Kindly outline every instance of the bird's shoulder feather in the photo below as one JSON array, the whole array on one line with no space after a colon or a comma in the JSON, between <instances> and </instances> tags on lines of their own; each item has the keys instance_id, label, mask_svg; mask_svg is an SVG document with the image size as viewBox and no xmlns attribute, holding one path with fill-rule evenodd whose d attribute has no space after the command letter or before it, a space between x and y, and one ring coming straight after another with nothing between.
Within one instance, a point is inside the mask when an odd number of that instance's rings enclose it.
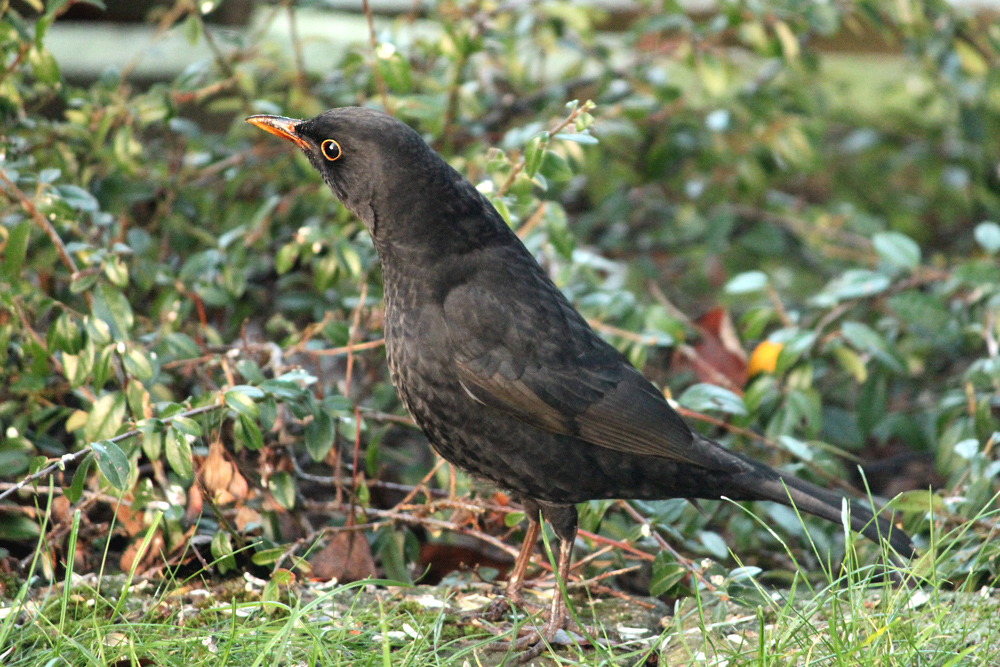
<instances>
[{"instance_id":1,"label":"bird's shoulder feather","mask_svg":"<svg viewBox=\"0 0 1000 667\"><path fill-rule=\"evenodd\" d=\"M493 258L474 258L475 271L467 271L442 293L442 310L451 352L462 387L474 400L513 416L537 428L574 437L591 444L627 453L664 457L683 462L714 467L689 428L655 388L620 353L598 336L530 257L523 259L519 253L528 253L521 246L504 251L493 249Z\"/></svg>"}]
</instances>

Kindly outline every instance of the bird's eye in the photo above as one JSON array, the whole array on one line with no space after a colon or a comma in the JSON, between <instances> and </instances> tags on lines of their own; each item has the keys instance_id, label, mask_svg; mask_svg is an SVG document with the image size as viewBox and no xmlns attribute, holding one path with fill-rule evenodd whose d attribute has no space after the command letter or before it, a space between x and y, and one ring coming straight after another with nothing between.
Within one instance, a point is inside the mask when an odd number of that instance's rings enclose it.
<instances>
[{"instance_id":1,"label":"bird's eye","mask_svg":"<svg viewBox=\"0 0 1000 667\"><path fill-rule=\"evenodd\" d=\"M339 143L331 139L324 140L321 145L321 151L326 159L331 162L340 158L342 154L342 151Z\"/></svg>"}]
</instances>

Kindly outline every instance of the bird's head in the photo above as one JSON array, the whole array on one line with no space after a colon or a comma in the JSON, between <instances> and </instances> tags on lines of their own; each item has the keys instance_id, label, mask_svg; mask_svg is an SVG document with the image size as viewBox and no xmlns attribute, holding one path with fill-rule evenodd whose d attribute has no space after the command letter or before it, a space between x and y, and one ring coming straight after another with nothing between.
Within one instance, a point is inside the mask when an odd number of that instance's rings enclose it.
<instances>
[{"instance_id":1,"label":"bird's head","mask_svg":"<svg viewBox=\"0 0 1000 667\"><path fill-rule=\"evenodd\" d=\"M437 256L446 248L454 252L475 249L494 242L510 242L513 236L503 219L480 193L431 148L416 131L387 114L367 108L347 107L329 110L309 120L299 120L277 116L259 115L246 118L248 122L294 143L300 148L343 204L363 221L371 235L381 256L386 250L409 251Z\"/></svg>"},{"instance_id":2,"label":"bird's head","mask_svg":"<svg viewBox=\"0 0 1000 667\"><path fill-rule=\"evenodd\" d=\"M360 218L374 235L378 216L392 213L403 202L414 198L406 196L410 192L426 192L428 175L441 169L434 163L440 159L414 130L389 115L370 109L358 107L347 107L329 110L311 119L303 120L267 115L250 116L246 121L296 144L305 154L343 204Z\"/></svg>"}]
</instances>

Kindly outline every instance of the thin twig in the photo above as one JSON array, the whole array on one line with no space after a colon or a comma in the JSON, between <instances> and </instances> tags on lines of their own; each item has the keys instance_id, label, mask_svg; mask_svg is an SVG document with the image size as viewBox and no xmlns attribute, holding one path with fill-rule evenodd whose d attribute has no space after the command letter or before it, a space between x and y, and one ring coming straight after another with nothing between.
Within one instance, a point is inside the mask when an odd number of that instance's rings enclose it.
<instances>
[{"instance_id":1,"label":"thin twig","mask_svg":"<svg viewBox=\"0 0 1000 667\"><path fill-rule=\"evenodd\" d=\"M360 323L361 313L365 304L368 289L367 276L362 276L362 285L357 305L352 315L351 326L349 332L347 350L347 361L344 384L345 384L344 395L349 397L352 381L354 360L355 342L359 336L361 329Z\"/></svg>"},{"instance_id":2,"label":"thin twig","mask_svg":"<svg viewBox=\"0 0 1000 667\"><path fill-rule=\"evenodd\" d=\"M73 278L79 273L77 266L58 233L46 218L39 212L30 198L13 182L9 179L4 171L0 169L0 179L19 202L24 210L49 238L63 263L69 270ZM89 292L84 292L84 296L89 306L91 300Z\"/></svg>"},{"instance_id":3,"label":"thin twig","mask_svg":"<svg viewBox=\"0 0 1000 667\"><path fill-rule=\"evenodd\" d=\"M212 52L217 65L223 73L225 77L230 78L234 77L235 75L232 65L227 59L218 45L211 30L206 25L199 11L196 9L190 14L197 17L200 24L201 31L209 48Z\"/></svg>"},{"instance_id":4,"label":"thin twig","mask_svg":"<svg viewBox=\"0 0 1000 667\"><path fill-rule=\"evenodd\" d=\"M376 36L372 12L368 0L362 0L363 10L366 17L369 33L370 45L372 50L373 62L373 74L382 100L384 111L391 115L387 86L378 67L378 44Z\"/></svg>"},{"instance_id":5,"label":"thin twig","mask_svg":"<svg viewBox=\"0 0 1000 667\"><path fill-rule=\"evenodd\" d=\"M284 5L288 16L290 37L292 43L296 74L297 84L301 90L305 90L307 82L307 78L302 45L297 26L296 13L293 7L292 0L285 0Z\"/></svg>"},{"instance_id":6,"label":"thin twig","mask_svg":"<svg viewBox=\"0 0 1000 667\"><path fill-rule=\"evenodd\" d=\"M383 338L377 340L354 344L344 346L325 350L308 350L304 353L314 356L338 356L355 352L378 348L385 346L385 340Z\"/></svg>"},{"instance_id":7,"label":"thin twig","mask_svg":"<svg viewBox=\"0 0 1000 667\"><path fill-rule=\"evenodd\" d=\"M8 489L0 493L0 501L13 494L35 480L42 478L60 469L64 469L67 463L72 463L83 458L92 451L92 443L88 443L85 447L76 452L62 456L53 463L21 480ZM220 402L215 404L198 407L160 420L167 425L176 419L190 417L224 408L224 403ZM142 434L141 429L134 429L100 442L107 442L116 443Z\"/></svg>"},{"instance_id":8,"label":"thin twig","mask_svg":"<svg viewBox=\"0 0 1000 667\"><path fill-rule=\"evenodd\" d=\"M695 565L693 561L683 556L678 552L656 531L652 529L651 522L630 504L625 501L619 501L620 505L632 519L645 526L661 548L669 552L675 559L681 565L710 591L715 591L716 587L703 577L700 571Z\"/></svg>"},{"instance_id":9,"label":"thin twig","mask_svg":"<svg viewBox=\"0 0 1000 667\"><path fill-rule=\"evenodd\" d=\"M613 335L635 343L647 346L655 346L660 344L660 340L652 336L647 336L614 326L593 318L588 318L587 321L590 326L599 331Z\"/></svg>"},{"instance_id":10,"label":"thin twig","mask_svg":"<svg viewBox=\"0 0 1000 667\"><path fill-rule=\"evenodd\" d=\"M522 225L516 231L517 236L523 240L544 219L544 215L547 209L548 202L543 201Z\"/></svg>"},{"instance_id":11,"label":"thin twig","mask_svg":"<svg viewBox=\"0 0 1000 667\"><path fill-rule=\"evenodd\" d=\"M582 104L578 104L568 116L568 117L548 132L550 138L558 134L572 123L583 113L588 111L593 108L593 104L589 101ZM497 191L497 196L501 197L507 192L526 165L525 157L522 155L518 162L514 164L507 178Z\"/></svg>"}]
</instances>

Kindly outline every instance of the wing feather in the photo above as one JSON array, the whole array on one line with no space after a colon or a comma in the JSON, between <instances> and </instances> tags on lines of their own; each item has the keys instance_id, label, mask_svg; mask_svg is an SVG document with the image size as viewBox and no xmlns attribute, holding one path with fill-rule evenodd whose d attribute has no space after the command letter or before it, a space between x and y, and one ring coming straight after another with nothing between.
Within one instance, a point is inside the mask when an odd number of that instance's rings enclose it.
<instances>
[{"instance_id":1,"label":"wing feather","mask_svg":"<svg viewBox=\"0 0 1000 667\"><path fill-rule=\"evenodd\" d=\"M472 280L452 288L444 301L444 311L460 381L466 392L480 403L502 411L536 427L555 433L573 436L591 444L625 453L664 457L681 462L712 467L721 452L705 452L681 417L672 409L658 390L624 359L620 353L600 338L552 285L553 292L535 287L536 294L521 294L521 299L502 299L502 280ZM545 285L538 280L526 280L518 289Z\"/></svg>"}]
</instances>

